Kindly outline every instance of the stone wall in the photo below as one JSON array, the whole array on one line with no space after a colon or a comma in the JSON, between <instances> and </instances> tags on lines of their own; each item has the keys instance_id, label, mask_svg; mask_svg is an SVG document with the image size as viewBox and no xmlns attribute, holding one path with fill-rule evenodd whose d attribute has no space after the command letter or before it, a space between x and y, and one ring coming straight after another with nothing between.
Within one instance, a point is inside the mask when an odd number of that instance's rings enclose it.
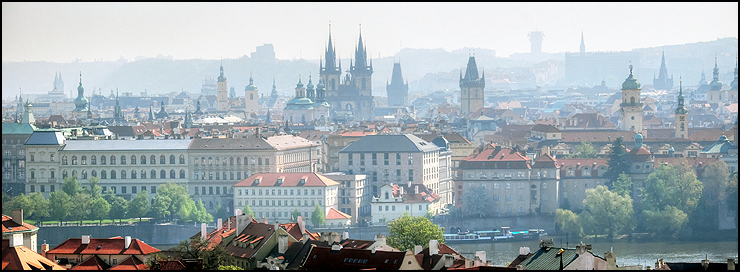
<instances>
[{"instance_id":1,"label":"stone wall","mask_svg":"<svg viewBox=\"0 0 740 272\"><path fill-rule=\"evenodd\" d=\"M92 226L41 226L38 233L38 248L45 241L49 244L51 249L70 238L80 238L84 235L89 235L93 238L108 238L118 236L124 237L129 235L134 239L138 239L152 246L161 250L165 250L172 246L179 244L180 241L186 240L200 231L200 228L192 225L183 226L171 225L155 225L144 223L140 225L126 225L122 226L114 225ZM213 230L212 226L209 230Z\"/></svg>"}]
</instances>

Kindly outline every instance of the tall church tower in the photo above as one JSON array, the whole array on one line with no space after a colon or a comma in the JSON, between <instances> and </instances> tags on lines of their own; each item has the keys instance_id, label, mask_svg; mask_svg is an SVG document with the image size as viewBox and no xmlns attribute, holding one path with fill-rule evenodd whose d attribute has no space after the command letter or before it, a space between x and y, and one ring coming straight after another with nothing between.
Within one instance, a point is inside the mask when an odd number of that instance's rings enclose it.
<instances>
[{"instance_id":1,"label":"tall church tower","mask_svg":"<svg viewBox=\"0 0 740 272\"><path fill-rule=\"evenodd\" d=\"M81 76L81 72L80 75L80 81L79 85L77 89L78 90L78 94L77 98L74 99L75 108L73 111L73 116L74 116L78 119L86 119L87 117L87 113L89 110L88 105L89 105L88 101L84 96L84 89L82 85Z\"/></svg>"},{"instance_id":2,"label":"tall church tower","mask_svg":"<svg viewBox=\"0 0 740 272\"><path fill-rule=\"evenodd\" d=\"M642 113L643 105L641 102L641 85L633 75L632 72L633 66L629 65L630 73L628 77L622 85L622 102L620 105L622 117L622 129L626 131L641 132L642 130L643 115Z\"/></svg>"},{"instance_id":3,"label":"tall church tower","mask_svg":"<svg viewBox=\"0 0 740 272\"><path fill-rule=\"evenodd\" d=\"M582 33L580 48L580 52L581 54L585 53L585 46L583 32Z\"/></svg>"},{"instance_id":4,"label":"tall church tower","mask_svg":"<svg viewBox=\"0 0 740 272\"><path fill-rule=\"evenodd\" d=\"M249 83L250 84L245 87L245 110L248 114L249 113L257 112L259 107L258 103L259 97L258 93L258 89L253 83L253 79L251 73L250 76Z\"/></svg>"},{"instance_id":5,"label":"tall church tower","mask_svg":"<svg viewBox=\"0 0 740 272\"><path fill-rule=\"evenodd\" d=\"M473 112L477 111L479 109L484 107L484 95L485 81L483 76L479 77L474 56L470 56L467 66L464 78L461 71L460 77L461 101L461 113L466 116ZM482 71L481 75L483 75Z\"/></svg>"},{"instance_id":6,"label":"tall church tower","mask_svg":"<svg viewBox=\"0 0 740 272\"><path fill-rule=\"evenodd\" d=\"M675 111L675 133L674 138L678 138L685 139L688 137L688 110L684 106L684 97L682 93L682 83L680 80L678 100L678 105Z\"/></svg>"},{"instance_id":7,"label":"tall church tower","mask_svg":"<svg viewBox=\"0 0 740 272\"><path fill-rule=\"evenodd\" d=\"M404 83L402 76L402 73L400 63L394 63L391 80L390 84L387 84L386 88L389 106L404 106L408 105L408 83Z\"/></svg>"},{"instance_id":8,"label":"tall church tower","mask_svg":"<svg viewBox=\"0 0 740 272\"><path fill-rule=\"evenodd\" d=\"M357 47L355 51L355 58L354 65L351 65L350 69L350 73L352 77L353 82L360 96L372 96L371 81L371 76L373 72L372 64L371 61L368 65L367 57L367 53L363 44L361 33L360 29L359 42Z\"/></svg>"},{"instance_id":9,"label":"tall church tower","mask_svg":"<svg viewBox=\"0 0 740 272\"><path fill-rule=\"evenodd\" d=\"M669 79L668 75L665 60L664 52L663 51L661 65L659 72L658 78L654 77L653 84L656 90L671 90L673 86L673 79L672 75Z\"/></svg>"},{"instance_id":10,"label":"tall church tower","mask_svg":"<svg viewBox=\"0 0 740 272\"><path fill-rule=\"evenodd\" d=\"M332 96L339 96L339 90L341 71L341 64L337 62L336 53L333 46L331 35L331 29L329 29L329 37L328 46L325 52L324 62L323 65L320 61L320 79L324 82L326 89L327 97Z\"/></svg>"},{"instance_id":11,"label":"tall church tower","mask_svg":"<svg viewBox=\"0 0 740 272\"><path fill-rule=\"evenodd\" d=\"M224 73L222 63L220 69L220 75L217 82L217 111L221 112L225 112L229 110L228 96L227 89L227 82Z\"/></svg>"}]
</instances>

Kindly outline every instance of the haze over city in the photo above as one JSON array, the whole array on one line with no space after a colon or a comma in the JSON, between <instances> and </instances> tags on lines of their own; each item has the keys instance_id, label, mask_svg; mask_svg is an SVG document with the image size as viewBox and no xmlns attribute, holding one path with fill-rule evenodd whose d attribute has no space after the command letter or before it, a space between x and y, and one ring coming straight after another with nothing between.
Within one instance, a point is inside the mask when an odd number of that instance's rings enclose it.
<instances>
[{"instance_id":1,"label":"haze over city","mask_svg":"<svg viewBox=\"0 0 740 272\"><path fill-rule=\"evenodd\" d=\"M139 57L171 56L175 59L219 59L238 58L253 51L256 46L268 43L274 44L276 59L318 59L325 50L330 23L333 38L340 57L350 57L362 24L362 37L367 44L368 56L372 58L393 56L403 48L441 48L448 51L469 47L495 50L498 58L530 51L527 33L538 30L544 33L543 52L577 52L582 31L590 51L627 51L638 48L716 40L725 37L738 37L738 3L693 3L2 3L2 62L34 61L65 62L128 59Z\"/></svg>"}]
</instances>

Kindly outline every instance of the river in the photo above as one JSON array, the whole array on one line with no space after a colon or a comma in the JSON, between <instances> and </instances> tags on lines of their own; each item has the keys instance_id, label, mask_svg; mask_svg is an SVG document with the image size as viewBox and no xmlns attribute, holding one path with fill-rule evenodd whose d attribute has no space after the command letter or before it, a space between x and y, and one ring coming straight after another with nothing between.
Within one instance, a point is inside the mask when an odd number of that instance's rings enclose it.
<instances>
[{"instance_id":1,"label":"river","mask_svg":"<svg viewBox=\"0 0 740 272\"><path fill-rule=\"evenodd\" d=\"M623 241L613 242L604 242L600 241L594 242L583 240L586 244L592 244L592 253L603 258L605 253L611 250L616 254L617 266L642 265L644 270L647 265L653 267L656 260L661 258L668 262L677 262L700 263L706 256L711 263L726 263L728 258L738 258L738 241L724 242L630 242ZM539 240L535 241L480 244L454 244L449 246L457 251L467 258L473 258L476 251L486 251L486 258L492 261L494 266L505 266L517 257L520 247L529 247L532 252L539 249ZM560 247L560 237L554 237L555 247ZM567 248L575 248L575 243L569 243ZM566 240L563 238L563 246Z\"/></svg>"}]
</instances>

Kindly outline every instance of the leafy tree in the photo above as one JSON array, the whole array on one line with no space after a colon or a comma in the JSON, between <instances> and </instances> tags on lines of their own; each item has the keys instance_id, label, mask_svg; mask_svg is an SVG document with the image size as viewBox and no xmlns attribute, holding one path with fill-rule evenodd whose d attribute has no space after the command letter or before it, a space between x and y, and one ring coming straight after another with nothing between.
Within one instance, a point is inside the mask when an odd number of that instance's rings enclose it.
<instances>
[{"instance_id":1,"label":"leafy tree","mask_svg":"<svg viewBox=\"0 0 740 272\"><path fill-rule=\"evenodd\" d=\"M624 172L619 175L619 176L615 182L613 183L613 187L612 191L622 196L630 196L632 191L632 182L630 176Z\"/></svg>"},{"instance_id":2,"label":"leafy tree","mask_svg":"<svg viewBox=\"0 0 740 272\"><path fill-rule=\"evenodd\" d=\"M17 209L23 209L24 216L29 217L33 215L34 209L34 204L28 196L24 194L20 194L12 198L13 199L6 204L8 205L3 205L3 214L12 214L12 210Z\"/></svg>"},{"instance_id":3,"label":"leafy tree","mask_svg":"<svg viewBox=\"0 0 740 272\"><path fill-rule=\"evenodd\" d=\"M315 209L312 213L312 217L311 220L314 226L321 226L325 225L325 220L326 220L324 211L323 210L318 204L316 204Z\"/></svg>"},{"instance_id":4,"label":"leafy tree","mask_svg":"<svg viewBox=\"0 0 740 272\"><path fill-rule=\"evenodd\" d=\"M291 214L291 222L297 222L299 216L301 216L301 212L299 211L297 207L295 207L293 212ZM247 207L248 209L248 206Z\"/></svg>"},{"instance_id":5,"label":"leafy tree","mask_svg":"<svg viewBox=\"0 0 740 272\"><path fill-rule=\"evenodd\" d=\"M729 208L734 214L736 229L738 226L738 173L734 172L731 177L726 190L727 200L727 204Z\"/></svg>"},{"instance_id":6,"label":"leafy tree","mask_svg":"<svg viewBox=\"0 0 740 272\"><path fill-rule=\"evenodd\" d=\"M679 161L676 165L663 165L655 169L655 171L649 175L644 183L646 185L641 190L641 194L643 210L652 210L656 211L663 207L672 206L677 208L690 215L698 203L702 193L703 184L697 180L696 175L691 168L684 167L680 164L687 164L684 159L683 163Z\"/></svg>"},{"instance_id":7,"label":"leafy tree","mask_svg":"<svg viewBox=\"0 0 740 272\"><path fill-rule=\"evenodd\" d=\"M612 183L616 181L621 173L629 173L630 169L630 159L626 150L624 144L622 137L619 137L613 141L611 151L608 157L608 168L603 177L608 179L605 183L609 189L613 189Z\"/></svg>"},{"instance_id":8,"label":"leafy tree","mask_svg":"<svg viewBox=\"0 0 740 272\"><path fill-rule=\"evenodd\" d=\"M231 265L222 265L218 267L218 270L246 270L242 268L237 266Z\"/></svg>"},{"instance_id":9,"label":"leafy tree","mask_svg":"<svg viewBox=\"0 0 740 272\"><path fill-rule=\"evenodd\" d=\"M165 195L161 195L157 194L153 199L152 206L151 204L150 210L154 217L158 220L163 219L171 215L169 209L171 205L171 199Z\"/></svg>"},{"instance_id":10,"label":"leafy tree","mask_svg":"<svg viewBox=\"0 0 740 272\"><path fill-rule=\"evenodd\" d=\"M160 260L165 261L170 259L169 256L163 253L159 252L155 252L150 255L148 260L143 264L147 265L150 269L151 270L158 270L158 265Z\"/></svg>"},{"instance_id":11,"label":"leafy tree","mask_svg":"<svg viewBox=\"0 0 740 272\"><path fill-rule=\"evenodd\" d=\"M593 220L586 221L586 223L592 225L588 228L583 229L594 230L598 232L593 234L607 234L609 238L613 239L615 235L631 231L634 227L632 200L629 196L622 196L616 193L609 191L606 186L598 186L594 189L586 189L586 198L583 202Z\"/></svg>"},{"instance_id":12,"label":"leafy tree","mask_svg":"<svg viewBox=\"0 0 740 272\"><path fill-rule=\"evenodd\" d=\"M128 209L129 205L129 201L126 200L122 197L114 196L111 201L111 207L109 211L109 215L111 219L119 219L119 224L121 221L121 219L127 218Z\"/></svg>"},{"instance_id":13,"label":"leafy tree","mask_svg":"<svg viewBox=\"0 0 740 272\"><path fill-rule=\"evenodd\" d=\"M438 240L440 244L444 242L444 228L432 223L429 219L423 216L410 216L407 212L401 217L393 220L388 224L389 234L387 244L392 247L404 251L414 248L417 245L425 246L428 245L430 240Z\"/></svg>"},{"instance_id":14,"label":"leafy tree","mask_svg":"<svg viewBox=\"0 0 740 272\"><path fill-rule=\"evenodd\" d=\"M555 216L555 223L564 233L573 235L575 237L580 237L583 231L582 227L579 221L579 216L571 211L569 210L557 209Z\"/></svg>"},{"instance_id":15,"label":"leafy tree","mask_svg":"<svg viewBox=\"0 0 740 272\"><path fill-rule=\"evenodd\" d=\"M43 197L43 196L40 192L36 192L29 195L29 200L33 205L33 218L39 220L43 224L43 219L50 216L49 211L49 201Z\"/></svg>"},{"instance_id":16,"label":"leafy tree","mask_svg":"<svg viewBox=\"0 0 740 272\"><path fill-rule=\"evenodd\" d=\"M662 234L666 236L676 236L679 231L688 220L688 215L676 207L670 206L666 206L661 210L646 210L642 212L646 223L645 226L647 230Z\"/></svg>"},{"instance_id":17,"label":"leafy tree","mask_svg":"<svg viewBox=\"0 0 740 272\"><path fill-rule=\"evenodd\" d=\"M254 213L251 209L248 203L245 203L245 206L243 210L242 211L243 214L247 214L252 216L254 219L255 214Z\"/></svg>"},{"instance_id":18,"label":"leafy tree","mask_svg":"<svg viewBox=\"0 0 740 272\"><path fill-rule=\"evenodd\" d=\"M143 190L136 194L134 198L130 201L129 206L128 215L134 217L139 218L141 223L143 217L146 215L149 209L148 192Z\"/></svg>"},{"instance_id":19,"label":"leafy tree","mask_svg":"<svg viewBox=\"0 0 740 272\"><path fill-rule=\"evenodd\" d=\"M49 202L49 212L51 220L58 220L61 227L62 220L66 219L70 213L72 206L72 199L67 193L63 191L55 191L50 193Z\"/></svg>"},{"instance_id":20,"label":"leafy tree","mask_svg":"<svg viewBox=\"0 0 740 272\"><path fill-rule=\"evenodd\" d=\"M179 254L182 259L203 259L203 270L216 270L220 266L225 265L229 265L231 258L230 253L221 245L210 245L210 241L201 239L199 235L189 240L181 241L178 245L172 248L171 250Z\"/></svg>"},{"instance_id":21,"label":"leafy tree","mask_svg":"<svg viewBox=\"0 0 740 272\"><path fill-rule=\"evenodd\" d=\"M178 212L179 217L182 224L193 222L193 217L196 210L197 209L195 203L191 198L183 203Z\"/></svg>"},{"instance_id":22,"label":"leafy tree","mask_svg":"<svg viewBox=\"0 0 740 272\"><path fill-rule=\"evenodd\" d=\"M222 218L226 217L226 212L224 208L223 207L219 201L216 206L216 208L214 212L214 217L217 218Z\"/></svg>"},{"instance_id":23,"label":"leafy tree","mask_svg":"<svg viewBox=\"0 0 740 272\"><path fill-rule=\"evenodd\" d=\"M596 158L597 156L597 152L590 141L582 141L580 144L575 147L576 148L576 152L570 154L565 158Z\"/></svg>"},{"instance_id":24,"label":"leafy tree","mask_svg":"<svg viewBox=\"0 0 740 272\"><path fill-rule=\"evenodd\" d=\"M191 221L194 221L200 223L208 223L213 222L213 216L207 212L202 201L201 202L200 198L196 204L196 208L192 214L191 212Z\"/></svg>"},{"instance_id":25,"label":"leafy tree","mask_svg":"<svg viewBox=\"0 0 740 272\"><path fill-rule=\"evenodd\" d=\"M113 203L115 199L116 195L113 191L114 190L106 190L102 195L102 196L109 204L113 204Z\"/></svg>"},{"instance_id":26,"label":"leafy tree","mask_svg":"<svg viewBox=\"0 0 740 272\"><path fill-rule=\"evenodd\" d=\"M70 206L69 216L72 220L79 221L80 225L82 224L82 220L88 219L92 211L92 197L87 193L83 192L79 192L74 196Z\"/></svg>"},{"instance_id":27,"label":"leafy tree","mask_svg":"<svg viewBox=\"0 0 740 272\"><path fill-rule=\"evenodd\" d=\"M63 180L62 190L66 193L71 197L75 196L79 193L83 191L83 189L80 182L77 178L76 176L69 176Z\"/></svg>"},{"instance_id":28,"label":"leafy tree","mask_svg":"<svg viewBox=\"0 0 740 272\"><path fill-rule=\"evenodd\" d=\"M158 195L166 196L170 198L171 202L168 208L169 213L171 217L177 214L178 215L181 208L188 200L192 201L192 199L188 193L187 194L187 190L184 186L174 183L167 183L160 186L157 190Z\"/></svg>"},{"instance_id":29,"label":"leafy tree","mask_svg":"<svg viewBox=\"0 0 740 272\"><path fill-rule=\"evenodd\" d=\"M489 195L487 194L485 189L481 186L473 186L465 192L464 197L464 203L463 210L466 216L475 216L481 218L486 217L492 209L492 202Z\"/></svg>"},{"instance_id":30,"label":"leafy tree","mask_svg":"<svg viewBox=\"0 0 740 272\"><path fill-rule=\"evenodd\" d=\"M102 188L98 185L100 180L98 177L93 176L89 178L90 185L90 189L89 187L88 192L92 197L94 199L98 199L96 198L101 197L102 192Z\"/></svg>"},{"instance_id":31,"label":"leafy tree","mask_svg":"<svg viewBox=\"0 0 740 272\"><path fill-rule=\"evenodd\" d=\"M718 202L726 197L726 189L728 185L730 173L728 166L723 160L718 160L706 166L702 175L701 181L703 185L702 194L707 197L708 204L712 205L716 205Z\"/></svg>"},{"instance_id":32,"label":"leafy tree","mask_svg":"<svg viewBox=\"0 0 740 272\"><path fill-rule=\"evenodd\" d=\"M93 199L91 205L91 210L90 217L94 219L98 219L100 224L101 222L102 224L102 219L108 217L111 209L111 204L108 203L104 198L100 197Z\"/></svg>"}]
</instances>

